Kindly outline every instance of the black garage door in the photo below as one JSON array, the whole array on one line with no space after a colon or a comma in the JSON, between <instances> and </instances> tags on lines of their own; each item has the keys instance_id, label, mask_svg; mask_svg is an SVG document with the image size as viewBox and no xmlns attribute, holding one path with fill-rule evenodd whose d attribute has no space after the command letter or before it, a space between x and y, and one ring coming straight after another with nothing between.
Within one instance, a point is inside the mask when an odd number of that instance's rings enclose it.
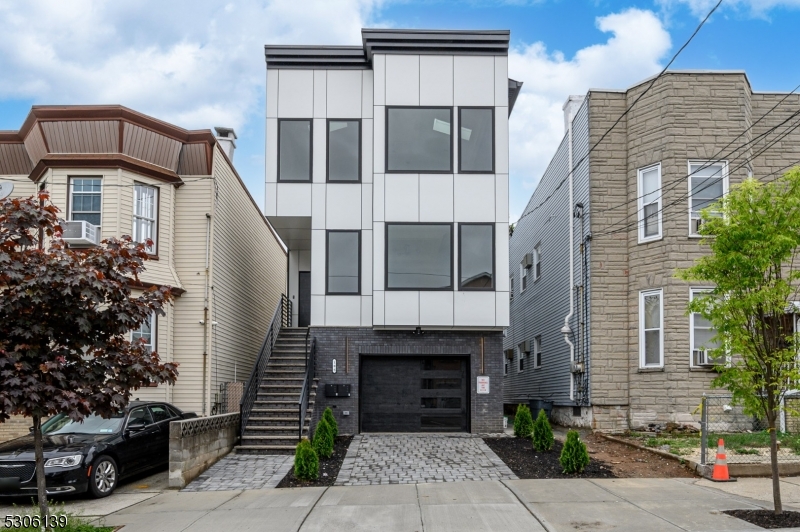
<instances>
[{"instance_id":1,"label":"black garage door","mask_svg":"<svg viewBox=\"0 0 800 532\"><path fill-rule=\"evenodd\" d=\"M360 418L362 432L465 432L469 430L468 357L389 357L363 356L361 361L360 382Z\"/></svg>"}]
</instances>

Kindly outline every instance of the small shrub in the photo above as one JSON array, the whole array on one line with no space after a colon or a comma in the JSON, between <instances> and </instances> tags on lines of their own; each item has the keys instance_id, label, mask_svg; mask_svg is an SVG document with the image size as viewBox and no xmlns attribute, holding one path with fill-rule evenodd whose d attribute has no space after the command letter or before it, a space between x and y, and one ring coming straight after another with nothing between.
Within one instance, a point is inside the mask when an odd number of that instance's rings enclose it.
<instances>
[{"instance_id":1,"label":"small shrub","mask_svg":"<svg viewBox=\"0 0 800 532\"><path fill-rule=\"evenodd\" d=\"M514 420L514 436L528 439L531 435L533 427L533 421L529 406L522 404L518 405L518 406Z\"/></svg>"},{"instance_id":2,"label":"small shrub","mask_svg":"<svg viewBox=\"0 0 800 532\"><path fill-rule=\"evenodd\" d=\"M547 416L544 410L540 409L537 418L533 425L532 434L532 440L534 449L539 452L547 451L551 450L554 444L554 436Z\"/></svg>"},{"instance_id":3,"label":"small shrub","mask_svg":"<svg viewBox=\"0 0 800 532\"><path fill-rule=\"evenodd\" d=\"M567 434L567 438L562 450L560 457L560 461L564 474L576 474L582 472L589 463L590 460L586 446L580 439L578 432L574 430L569 430Z\"/></svg>"},{"instance_id":4,"label":"small shrub","mask_svg":"<svg viewBox=\"0 0 800 532\"><path fill-rule=\"evenodd\" d=\"M303 439L297 444L294 462L294 474L296 478L303 480L316 480L319 475L319 459L317 454L308 439Z\"/></svg>"},{"instance_id":5,"label":"small shrub","mask_svg":"<svg viewBox=\"0 0 800 532\"><path fill-rule=\"evenodd\" d=\"M328 458L332 456L334 446L333 429L326 419L323 417L318 423L315 430L313 440L313 448L319 457Z\"/></svg>"},{"instance_id":6,"label":"small shrub","mask_svg":"<svg viewBox=\"0 0 800 532\"><path fill-rule=\"evenodd\" d=\"M331 408L330 407L326 407L322 415L322 419L325 419L331 427L334 440L338 435L339 431L337 422Z\"/></svg>"}]
</instances>

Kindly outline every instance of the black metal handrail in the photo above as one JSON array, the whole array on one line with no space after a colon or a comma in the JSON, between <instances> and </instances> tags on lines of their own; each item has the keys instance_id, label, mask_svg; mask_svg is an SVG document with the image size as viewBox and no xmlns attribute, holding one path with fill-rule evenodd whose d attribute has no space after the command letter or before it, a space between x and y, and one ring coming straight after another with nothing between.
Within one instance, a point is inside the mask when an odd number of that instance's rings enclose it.
<instances>
[{"instance_id":1,"label":"black metal handrail","mask_svg":"<svg viewBox=\"0 0 800 532\"><path fill-rule=\"evenodd\" d=\"M310 392L315 373L316 343L316 338L312 338L309 345L309 338L310 328L306 335L306 373L303 385L298 402L299 414L299 431L298 440L302 440L305 417L308 406L310 396Z\"/></svg>"},{"instance_id":2,"label":"black metal handrail","mask_svg":"<svg viewBox=\"0 0 800 532\"><path fill-rule=\"evenodd\" d=\"M282 305L281 320L281 325L284 327L291 327L292 313L292 301L284 293L281 296Z\"/></svg>"},{"instance_id":3,"label":"black metal handrail","mask_svg":"<svg viewBox=\"0 0 800 532\"><path fill-rule=\"evenodd\" d=\"M258 393L259 387L281 328L285 324L284 311L287 306L288 298L282 294L281 298L276 308L270 325L266 334L255 365L246 386L243 391L242 398L240 402L240 435L243 435ZM291 312L289 312L289 319L291 319Z\"/></svg>"}]
</instances>

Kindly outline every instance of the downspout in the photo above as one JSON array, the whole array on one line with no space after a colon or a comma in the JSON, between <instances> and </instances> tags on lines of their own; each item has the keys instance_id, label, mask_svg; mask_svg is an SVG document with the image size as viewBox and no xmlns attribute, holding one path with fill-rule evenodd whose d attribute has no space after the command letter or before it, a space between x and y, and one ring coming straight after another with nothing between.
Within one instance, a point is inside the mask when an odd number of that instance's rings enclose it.
<instances>
[{"instance_id":1,"label":"downspout","mask_svg":"<svg viewBox=\"0 0 800 532\"><path fill-rule=\"evenodd\" d=\"M204 304L203 325L203 367L202 378L203 382L202 389L202 413L205 417L207 413L207 378L208 356L208 324L209 302L209 275L210 237L211 217L210 213L206 213L207 224L206 245L205 270Z\"/></svg>"},{"instance_id":2,"label":"downspout","mask_svg":"<svg viewBox=\"0 0 800 532\"><path fill-rule=\"evenodd\" d=\"M564 320L564 326L561 330L565 341L570 347L570 364L569 368L570 392L570 401L574 401L575 390L574 389L574 378L572 373L572 369L574 361L575 351L574 345L570 338L572 333L569 323L574 313L573 289L574 283L574 231L573 224L574 220L573 205L574 201L573 180L574 173L573 164L573 132L572 117L568 115L568 154L569 174L568 178L569 184L569 202L568 206L569 228L569 293L568 293L570 309Z\"/></svg>"}]
</instances>

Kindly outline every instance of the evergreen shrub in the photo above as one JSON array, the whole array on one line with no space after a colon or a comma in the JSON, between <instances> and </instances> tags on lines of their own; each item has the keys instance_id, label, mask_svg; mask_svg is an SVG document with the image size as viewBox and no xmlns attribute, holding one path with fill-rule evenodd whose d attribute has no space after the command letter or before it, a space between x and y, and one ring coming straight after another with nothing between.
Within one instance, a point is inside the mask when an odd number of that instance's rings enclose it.
<instances>
[{"instance_id":1,"label":"evergreen shrub","mask_svg":"<svg viewBox=\"0 0 800 532\"><path fill-rule=\"evenodd\" d=\"M326 419L323 417L318 423L314 432L313 441L313 448L319 457L326 458L330 458L332 455L334 446L333 429Z\"/></svg>"},{"instance_id":2,"label":"evergreen shrub","mask_svg":"<svg viewBox=\"0 0 800 532\"><path fill-rule=\"evenodd\" d=\"M518 406L514 420L514 436L528 439L531 435L533 427L533 421L529 406L522 404L518 405Z\"/></svg>"},{"instance_id":3,"label":"evergreen shrub","mask_svg":"<svg viewBox=\"0 0 800 532\"><path fill-rule=\"evenodd\" d=\"M319 458L310 441L304 438L297 444L294 461L294 474L296 478L303 480L316 480L319 475Z\"/></svg>"},{"instance_id":4,"label":"evergreen shrub","mask_svg":"<svg viewBox=\"0 0 800 532\"><path fill-rule=\"evenodd\" d=\"M322 415L322 419L326 420L332 429L333 436L334 440L338 435L339 431L337 422L331 408L330 407L326 407Z\"/></svg>"},{"instance_id":5,"label":"evergreen shrub","mask_svg":"<svg viewBox=\"0 0 800 532\"><path fill-rule=\"evenodd\" d=\"M539 452L548 451L552 449L554 444L554 438L552 429L547 416L544 410L540 409L536 420L533 425L532 434L532 441L534 449Z\"/></svg>"},{"instance_id":6,"label":"evergreen shrub","mask_svg":"<svg viewBox=\"0 0 800 532\"><path fill-rule=\"evenodd\" d=\"M590 460L586 445L580 439L578 432L574 430L569 430L567 434L567 438L562 450L560 457L560 461L564 474L576 474L582 472L589 463Z\"/></svg>"}]
</instances>

